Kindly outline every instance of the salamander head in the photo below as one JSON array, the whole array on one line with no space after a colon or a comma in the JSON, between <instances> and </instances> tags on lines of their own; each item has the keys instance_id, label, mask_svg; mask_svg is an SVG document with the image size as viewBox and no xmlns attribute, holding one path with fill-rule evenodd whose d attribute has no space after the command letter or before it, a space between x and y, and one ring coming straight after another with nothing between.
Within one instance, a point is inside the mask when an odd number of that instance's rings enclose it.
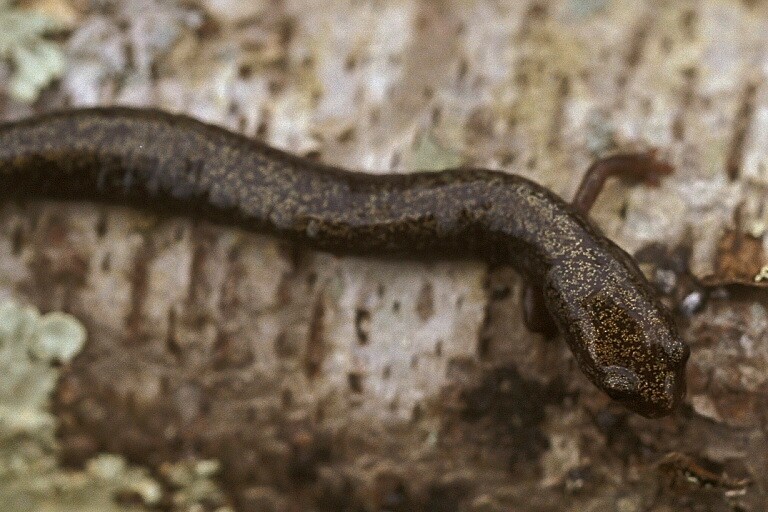
<instances>
[{"instance_id":1,"label":"salamander head","mask_svg":"<svg viewBox=\"0 0 768 512\"><path fill-rule=\"evenodd\" d=\"M555 305L567 322L559 324L582 369L594 384L632 411L650 418L666 416L676 408L685 394L685 367L690 351L680 337L670 314L657 300L653 291L637 270L637 275L611 276L582 293L571 293L571 298L558 294Z\"/></svg>"},{"instance_id":2,"label":"salamander head","mask_svg":"<svg viewBox=\"0 0 768 512\"><path fill-rule=\"evenodd\" d=\"M594 366L594 379L596 384L610 396L635 412L647 417L660 417L670 414L680 402L685 392L685 367L690 351L680 337L670 315L655 299L641 296L623 300L624 293L617 297L604 291L585 298L582 303L591 323L592 340L589 344L589 356Z\"/></svg>"}]
</instances>

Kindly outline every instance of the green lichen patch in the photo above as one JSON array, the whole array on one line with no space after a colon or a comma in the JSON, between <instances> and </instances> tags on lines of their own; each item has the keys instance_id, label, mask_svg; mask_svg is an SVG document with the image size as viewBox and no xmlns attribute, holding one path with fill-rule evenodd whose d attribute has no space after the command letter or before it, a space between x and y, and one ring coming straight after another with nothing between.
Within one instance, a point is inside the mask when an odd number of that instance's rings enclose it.
<instances>
[{"instance_id":1,"label":"green lichen patch","mask_svg":"<svg viewBox=\"0 0 768 512\"><path fill-rule=\"evenodd\" d=\"M85 341L86 335L85 328L75 319L70 315L57 312L53 312L40 318L35 332L34 345L30 348L36 356L46 360L61 362L69 362L81 349Z\"/></svg>"},{"instance_id":2,"label":"green lichen patch","mask_svg":"<svg viewBox=\"0 0 768 512\"><path fill-rule=\"evenodd\" d=\"M40 327L41 315L33 308L20 306L13 303L0 304L0 442L8 442L18 437L29 437L50 442L55 424L54 419L47 410L50 395L54 388L58 375L57 370L51 366L51 360L46 358L42 350L38 355L34 349L40 342ZM48 339L47 344L54 344L54 339Z\"/></svg>"},{"instance_id":3,"label":"green lichen patch","mask_svg":"<svg viewBox=\"0 0 768 512\"><path fill-rule=\"evenodd\" d=\"M426 134L418 140L409 162L412 169L426 171L437 171L458 166L462 163L462 159L458 152L441 147L431 134Z\"/></svg>"},{"instance_id":4,"label":"green lichen patch","mask_svg":"<svg viewBox=\"0 0 768 512\"><path fill-rule=\"evenodd\" d=\"M163 466L160 471L164 478L174 489L171 500L176 510L191 510L198 504L204 503L216 507L218 512L224 512L230 510L226 505L226 500L222 491L214 480L220 469L220 462L213 460L203 460L199 461L184 461Z\"/></svg>"},{"instance_id":5,"label":"green lichen patch","mask_svg":"<svg viewBox=\"0 0 768 512\"><path fill-rule=\"evenodd\" d=\"M41 315L35 308L21 306L12 302L0 303L0 510L21 512L34 511L71 511L100 512L146 510L170 504L173 511L202 510L199 504L213 505L222 511L226 511L224 495L212 479L220 469L216 461L201 461L168 465L163 472L174 492L168 493L161 483L151 477L147 469L131 466L119 455L102 454L90 460L83 471L65 471L58 467L56 456L58 448L55 438L56 419L49 411L50 397L59 378L60 364L69 362L85 346L86 330L72 315L56 312Z\"/></svg>"},{"instance_id":6,"label":"green lichen patch","mask_svg":"<svg viewBox=\"0 0 768 512\"><path fill-rule=\"evenodd\" d=\"M59 28L54 20L38 12L11 8L9 2L0 2L0 59L8 60L11 64L13 73L7 86L11 96L22 102L31 102L36 99L40 91L53 80L61 76L65 69L65 61L63 52L57 43L45 39L46 34Z\"/></svg>"}]
</instances>

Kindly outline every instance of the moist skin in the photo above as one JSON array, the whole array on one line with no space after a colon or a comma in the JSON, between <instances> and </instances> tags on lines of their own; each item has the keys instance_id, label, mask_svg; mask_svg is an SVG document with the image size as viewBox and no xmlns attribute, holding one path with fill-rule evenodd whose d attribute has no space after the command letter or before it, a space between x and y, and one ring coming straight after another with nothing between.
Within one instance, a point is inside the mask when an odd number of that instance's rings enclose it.
<instances>
[{"instance_id":1,"label":"moist skin","mask_svg":"<svg viewBox=\"0 0 768 512\"><path fill-rule=\"evenodd\" d=\"M552 192L523 177L485 169L451 169L439 172L375 175L349 171L294 156L232 132L185 117L158 111L109 107L68 111L0 125L0 195L5 197L80 200L127 204L141 209L194 216L247 229L264 231L333 253L446 259L477 258L496 264L510 264L535 283L542 283L545 306L585 373L594 384L628 408L647 417L667 416L681 400L685 389L684 372L689 353L670 316L631 257L603 235L583 215Z\"/></svg>"}]
</instances>

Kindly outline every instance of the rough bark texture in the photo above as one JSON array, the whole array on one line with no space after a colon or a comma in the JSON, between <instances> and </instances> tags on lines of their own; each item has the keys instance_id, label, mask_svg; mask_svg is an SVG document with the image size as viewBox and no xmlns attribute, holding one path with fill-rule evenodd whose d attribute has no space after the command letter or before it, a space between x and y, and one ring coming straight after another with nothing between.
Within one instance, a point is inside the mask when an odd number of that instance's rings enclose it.
<instances>
[{"instance_id":1,"label":"rough bark texture","mask_svg":"<svg viewBox=\"0 0 768 512\"><path fill-rule=\"evenodd\" d=\"M78 465L97 452L114 451L153 467L178 458L205 457L222 461L221 481L237 510L472 510L760 511L768 507L768 315L765 291L731 275L755 276L766 263L768 98L768 6L762 2L719 0L685 2L428 0L379 2L288 0L243 3L208 0L194 6L146 1L106 3L105 11L82 10L65 40L69 61L67 76L30 108L3 98L0 111L5 120L70 104L139 104L183 111L325 161L374 172L467 163L527 175L568 198L595 154L616 147L656 147L678 170L657 189L611 184L592 214L602 229L638 258L675 308L691 350L688 399L676 416L650 421L616 407L581 375L565 345L527 332L521 321L521 280L508 269L489 270L477 262L432 264L337 257L306 251L276 239L178 218L161 218L131 210L82 204L4 204L0 209L0 295L76 315L89 328L88 346L66 370L55 399L64 461ZM701 287L702 277L720 286Z\"/></svg>"}]
</instances>

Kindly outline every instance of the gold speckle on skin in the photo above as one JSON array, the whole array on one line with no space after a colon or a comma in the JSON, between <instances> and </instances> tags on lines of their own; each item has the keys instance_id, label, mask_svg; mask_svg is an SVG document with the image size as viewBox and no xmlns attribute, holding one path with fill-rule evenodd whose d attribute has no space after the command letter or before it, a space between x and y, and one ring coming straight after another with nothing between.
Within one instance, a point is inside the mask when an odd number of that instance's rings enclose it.
<instances>
[{"instance_id":1,"label":"gold speckle on skin","mask_svg":"<svg viewBox=\"0 0 768 512\"><path fill-rule=\"evenodd\" d=\"M328 251L349 254L381 254L449 259L475 257L496 263L512 265L542 287L547 308L583 370L593 383L630 409L648 417L668 415L682 398L688 349L678 335L674 323L631 257L604 236L584 217L552 192L522 177L483 169L451 169L439 172L370 175L314 163L234 133L186 117L157 111L120 108L100 108L68 111L0 126L0 194L129 204L136 207L198 216L252 230L262 230Z\"/></svg>"}]
</instances>

